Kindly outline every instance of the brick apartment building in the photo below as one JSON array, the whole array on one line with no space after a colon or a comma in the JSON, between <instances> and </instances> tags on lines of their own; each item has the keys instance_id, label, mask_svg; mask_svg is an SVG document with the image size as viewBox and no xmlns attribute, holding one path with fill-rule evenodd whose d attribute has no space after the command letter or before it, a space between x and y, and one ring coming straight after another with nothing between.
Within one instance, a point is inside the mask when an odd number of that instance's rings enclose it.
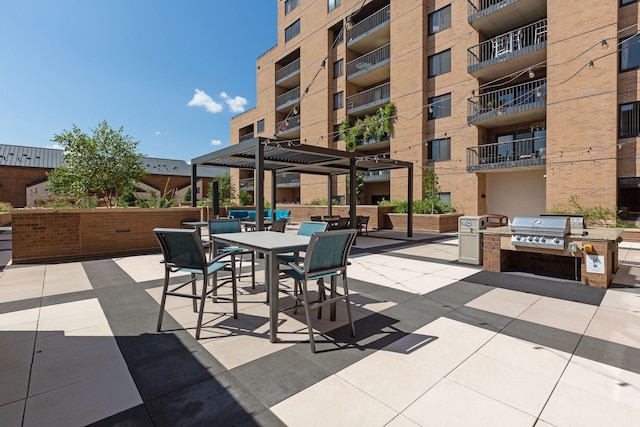
<instances>
[{"instance_id":1,"label":"brick apartment building","mask_svg":"<svg viewBox=\"0 0 640 427\"><path fill-rule=\"evenodd\" d=\"M47 173L62 163L63 153L60 149L41 148L11 145L0 145L0 201L11 203L14 208L33 206L33 200L46 191ZM140 185L141 189L157 191L161 194L167 191L175 191L175 197L181 200L191 183L191 166L182 160L175 160L143 157L143 162L149 174ZM202 189L204 185L206 198L209 184L214 176L229 174L228 168L204 168L198 172L201 179L197 182L196 193L196 198L201 200Z\"/></svg>"},{"instance_id":2,"label":"brick apartment building","mask_svg":"<svg viewBox=\"0 0 640 427\"><path fill-rule=\"evenodd\" d=\"M638 0L568 2L555 0L279 0L278 5L278 43L256 60L257 105L231 120L231 144L253 137L269 138L276 143L294 142L342 149L346 148L338 129L342 120L367 117L390 101L394 103L396 114L392 136L388 139L361 141L355 150L361 156L414 162L414 194L422 195L424 170L433 167L439 179L442 196L464 214L538 215L558 205L567 206L572 195L584 206L622 207L631 212L640 212L640 176L637 157L640 122L639 82L640 48ZM326 180L309 175L278 176L277 199L307 203L326 196ZM404 169L385 174L366 174L364 203L375 203L381 199L406 198L407 173ZM252 190L252 171L231 171L240 188ZM347 194L344 180L335 182L336 196Z\"/></svg>"}]
</instances>

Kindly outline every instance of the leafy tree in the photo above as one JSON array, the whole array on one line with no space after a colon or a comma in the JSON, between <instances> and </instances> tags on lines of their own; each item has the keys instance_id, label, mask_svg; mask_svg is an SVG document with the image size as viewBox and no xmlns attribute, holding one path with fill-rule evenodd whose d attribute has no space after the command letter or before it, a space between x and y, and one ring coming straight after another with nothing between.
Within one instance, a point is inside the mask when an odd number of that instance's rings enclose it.
<instances>
[{"instance_id":1,"label":"leafy tree","mask_svg":"<svg viewBox=\"0 0 640 427\"><path fill-rule=\"evenodd\" d=\"M143 155L136 152L138 143L131 136L123 134L123 126L116 131L111 128L106 121L102 121L93 131L93 135L89 136L74 124L71 131L64 130L63 133L54 135L52 141L62 146L64 150L62 166L58 167L48 174L49 182L48 190L54 194L72 196L79 198L91 195L96 196L104 196L107 201L107 205L111 207L111 202L114 198L117 206L121 193L131 187L134 183L142 180L147 174L141 160Z\"/></svg>"},{"instance_id":2,"label":"leafy tree","mask_svg":"<svg viewBox=\"0 0 640 427\"><path fill-rule=\"evenodd\" d=\"M426 169L425 173L424 182L424 191L425 195L424 199L431 204L431 214L435 213L436 205L439 201L439 197L440 189L436 172L432 169Z\"/></svg>"},{"instance_id":3,"label":"leafy tree","mask_svg":"<svg viewBox=\"0 0 640 427\"><path fill-rule=\"evenodd\" d=\"M356 173L356 193L357 197L361 196L361 195L365 194L365 187L364 174L362 173ZM350 175L346 175L347 194L350 194Z\"/></svg>"},{"instance_id":4,"label":"leafy tree","mask_svg":"<svg viewBox=\"0 0 640 427\"><path fill-rule=\"evenodd\" d=\"M191 202L191 187L188 187L183 198L183 201L187 202Z\"/></svg>"},{"instance_id":5,"label":"leafy tree","mask_svg":"<svg viewBox=\"0 0 640 427\"><path fill-rule=\"evenodd\" d=\"M232 202L230 201L235 198L235 189L231 180L230 175L219 175L214 177L214 181L218 181L218 187L220 202L220 204L224 205L228 205ZM213 200L213 187L212 182L209 187L209 201Z\"/></svg>"},{"instance_id":6,"label":"leafy tree","mask_svg":"<svg viewBox=\"0 0 640 427\"><path fill-rule=\"evenodd\" d=\"M252 194L245 190L240 190L239 194L238 194L240 205L241 206L246 206L251 204L253 200Z\"/></svg>"}]
</instances>

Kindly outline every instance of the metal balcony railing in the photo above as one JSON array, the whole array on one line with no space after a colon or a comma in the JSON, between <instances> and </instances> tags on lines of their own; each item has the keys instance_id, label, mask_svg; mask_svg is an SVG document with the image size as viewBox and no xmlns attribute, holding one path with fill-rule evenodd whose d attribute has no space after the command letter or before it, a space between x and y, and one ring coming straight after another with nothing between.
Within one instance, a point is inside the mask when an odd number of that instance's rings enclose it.
<instances>
[{"instance_id":1,"label":"metal balcony railing","mask_svg":"<svg viewBox=\"0 0 640 427\"><path fill-rule=\"evenodd\" d=\"M386 103L390 101L390 83L386 83L367 90L347 98L347 111L349 114L382 104Z\"/></svg>"},{"instance_id":2,"label":"metal balcony railing","mask_svg":"<svg viewBox=\"0 0 640 427\"><path fill-rule=\"evenodd\" d=\"M276 71L275 76L276 82L278 82L293 74L300 71L300 60L299 58L295 60Z\"/></svg>"},{"instance_id":3,"label":"metal balcony railing","mask_svg":"<svg viewBox=\"0 0 640 427\"><path fill-rule=\"evenodd\" d=\"M276 124L277 133L284 133L289 132L300 127L300 115L294 116L287 119Z\"/></svg>"},{"instance_id":4,"label":"metal balcony railing","mask_svg":"<svg viewBox=\"0 0 640 427\"><path fill-rule=\"evenodd\" d=\"M390 21L390 6L386 6L373 14L354 25L349 29L347 29L347 40L350 42L359 38L375 29L384 25L388 25Z\"/></svg>"},{"instance_id":5,"label":"metal balcony railing","mask_svg":"<svg viewBox=\"0 0 640 427\"><path fill-rule=\"evenodd\" d=\"M285 106L293 104L297 102L300 98L300 88L299 86L281 95L276 97L275 104L276 102L276 109L279 109Z\"/></svg>"},{"instance_id":6,"label":"metal balcony railing","mask_svg":"<svg viewBox=\"0 0 640 427\"><path fill-rule=\"evenodd\" d=\"M279 186L288 187L295 186L300 184L300 173L284 172L276 175L276 185Z\"/></svg>"},{"instance_id":7,"label":"metal balcony railing","mask_svg":"<svg viewBox=\"0 0 640 427\"><path fill-rule=\"evenodd\" d=\"M511 3L515 0L468 0L468 18L476 14L492 7L498 8L502 7L501 3L506 4Z\"/></svg>"},{"instance_id":8,"label":"metal balcony railing","mask_svg":"<svg viewBox=\"0 0 640 427\"><path fill-rule=\"evenodd\" d=\"M534 23L485 41L468 49L468 63L469 73L482 66L488 66L519 55L528 53L545 47L547 38L547 20L543 19Z\"/></svg>"},{"instance_id":9,"label":"metal balcony railing","mask_svg":"<svg viewBox=\"0 0 640 427\"><path fill-rule=\"evenodd\" d=\"M239 142L241 142L254 138L254 133L252 132L243 135L239 137Z\"/></svg>"},{"instance_id":10,"label":"metal balcony railing","mask_svg":"<svg viewBox=\"0 0 640 427\"><path fill-rule=\"evenodd\" d=\"M347 79L354 75L366 72L379 66L388 63L390 59L390 45L388 44L355 59L346 64Z\"/></svg>"},{"instance_id":11,"label":"metal balcony railing","mask_svg":"<svg viewBox=\"0 0 640 427\"><path fill-rule=\"evenodd\" d=\"M546 77L506 88L478 95L468 99L468 122L472 122L502 115L511 114L543 107L546 105Z\"/></svg>"},{"instance_id":12,"label":"metal balcony railing","mask_svg":"<svg viewBox=\"0 0 640 427\"><path fill-rule=\"evenodd\" d=\"M537 166L546 164L546 136L533 138L522 139L506 142L493 143L467 148L467 171L472 172L481 170L502 169Z\"/></svg>"},{"instance_id":13,"label":"metal balcony railing","mask_svg":"<svg viewBox=\"0 0 640 427\"><path fill-rule=\"evenodd\" d=\"M254 185L254 178L241 178L239 182L239 186L241 190L249 190L253 189Z\"/></svg>"},{"instance_id":14,"label":"metal balcony railing","mask_svg":"<svg viewBox=\"0 0 640 427\"><path fill-rule=\"evenodd\" d=\"M389 181L391 176L391 174L389 170L381 170L379 171L373 171L365 172L364 175L364 181L367 182L380 182Z\"/></svg>"}]
</instances>

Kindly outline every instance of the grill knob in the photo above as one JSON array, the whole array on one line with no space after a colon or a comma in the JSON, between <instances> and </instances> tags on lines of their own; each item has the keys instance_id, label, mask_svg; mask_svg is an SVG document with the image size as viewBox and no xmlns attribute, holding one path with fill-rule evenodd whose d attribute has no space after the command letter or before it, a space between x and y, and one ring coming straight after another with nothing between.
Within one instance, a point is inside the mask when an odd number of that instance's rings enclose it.
<instances>
[{"instance_id":1,"label":"grill knob","mask_svg":"<svg viewBox=\"0 0 640 427\"><path fill-rule=\"evenodd\" d=\"M544 243L546 242L546 238L545 237L541 237L540 240L540 242Z\"/></svg>"},{"instance_id":2,"label":"grill knob","mask_svg":"<svg viewBox=\"0 0 640 427\"><path fill-rule=\"evenodd\" d=\"M556 244L559 244L560 243L560 239L559 238L555 238L553 242Z\"/></svg>"},{"instance_id":3,"label":"grill knob","mask_svg":"<svg viewBox=\"0 0 640 427\"><path fill-rule=\"evenodd\" d=\"M516 235L515 238L515 240L519 241L521 240L521 236L520 235Z\"/></svg>"},{"instance_id":4,"label":"grill knob","mask_svg":"<svg viewBox=\"0 0 640 427\"><path fill-rule=\"evenodd\" d=\"M538 242L539 241L539 237L537 235L534 239L535 242Z\"/></svg>"},{"instance_id":5,"label":"grill knob","mask_svg":"<svg viewBox=\"0 0 640 427\"><path fill-rule=\"evenodd\" d=\"M533 239L533 236L528 236L527 240L530 241L534 240Z\"/></svg>"}]
</instances>

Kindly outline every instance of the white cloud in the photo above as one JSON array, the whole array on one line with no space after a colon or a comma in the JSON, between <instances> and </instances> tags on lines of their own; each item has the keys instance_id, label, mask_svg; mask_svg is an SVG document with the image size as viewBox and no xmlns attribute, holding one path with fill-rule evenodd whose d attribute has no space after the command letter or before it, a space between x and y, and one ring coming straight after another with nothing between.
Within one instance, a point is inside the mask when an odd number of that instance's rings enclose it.
<instances>
[{"instance_id":1,"label":"white cloud","mask_svg":"<svg viewBox=\"0 0 640 427\"><path fill-rule=\"evenodd\" d=\"M52 149L56 149L60 150L64 148L60 145L58 144L54 144L51 146L47 146L46 148Z\"/></svg>"},{"instance_id":2,"label":"white cloud","mask_svg":"<svg viewBox=\"0 0 640 427\"><path fill-rule=\"evenodd\" d=\"M201 90L196 88L195 93L192 99L188 102L187 106L205 107L206 111L215 114L221 112L223 109L221 104L217 103L205 92Z\"/></svg>"},{"instance_id":3,"label":"white cloud","mask_svg":"<svg viewBox=\"0 0 640 427\"><path fill-rule=\"evenodd\" d=\"M214 146L218 146L222 145L222 141L220 140L213 139L215 140L211 140L210 145Z\"/></svg>"},{"instance_id":4,"label":"white cloud","mask_svg":"<svg viewBox=\"0 0 640 427\"><path fill-rule=\"evenodd\" d=\"M162 132L160 131L155 131L155 135L157 136L162 134Z\"/></svg>"},{"instance_id":5,"label":"white cloud","mask_svg":"<svg viewBox=\"0 0 640 427\"><path fill-rule=\"evenodd\" d=\"M239 96L232 98L225 92L220 93L220 97L224 99L228 107L230 112L236 113L240 113L245 111L245 107L247 103L247 99Z\"/></svg>"}]
</instances>

